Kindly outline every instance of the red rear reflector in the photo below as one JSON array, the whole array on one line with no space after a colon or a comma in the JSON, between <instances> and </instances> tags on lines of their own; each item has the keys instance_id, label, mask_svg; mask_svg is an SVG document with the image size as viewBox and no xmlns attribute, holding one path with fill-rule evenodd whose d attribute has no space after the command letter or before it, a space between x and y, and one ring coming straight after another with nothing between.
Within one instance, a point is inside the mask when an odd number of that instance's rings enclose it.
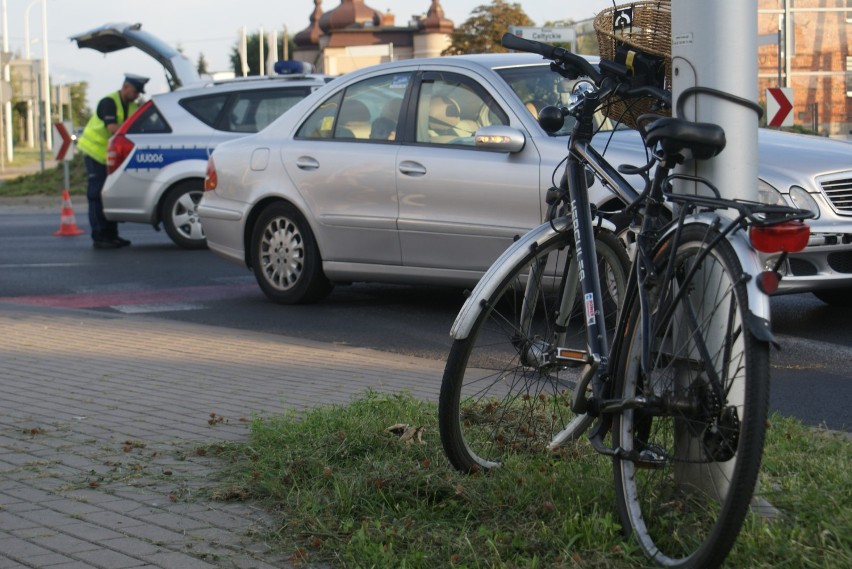
<instances>
[{"instance_id":1,"label":"red rear reflector","mask_svg":"<svg viewBox=\"0 0 852 569\"><path fill-rule=\"evenodd\" d=\"M778 288L781 279L779 274L773 271L764 271L757 276L757 285L759 289L766 294L769 295L773 294Z\"/></svg>"},{"instance_id":2,"label":"red rear reflector","mask_svg":"<svg viewBox=\"0 0 852 569\"><path fill-rule=\"evenodd\" d=\"M768 226L751 226L749 235L752 246L757 250L766 253L776 253L781 252L792 253L800 251L806 247L809 240L810 230L808 225L800 221L790 221L779 224Z\"/></svg>"},{"instance_id":3,"label":"red rear reflector","mask_svg":"<svg viewBox=\"0 0 852 569\"><path fill-rule=\"evenodd\" d=\"M207 168L204 183L204 191L210 191L215 190L218 184L218 180L213 159L211 156L208 160Z\"/></svg>"}]
</instances>

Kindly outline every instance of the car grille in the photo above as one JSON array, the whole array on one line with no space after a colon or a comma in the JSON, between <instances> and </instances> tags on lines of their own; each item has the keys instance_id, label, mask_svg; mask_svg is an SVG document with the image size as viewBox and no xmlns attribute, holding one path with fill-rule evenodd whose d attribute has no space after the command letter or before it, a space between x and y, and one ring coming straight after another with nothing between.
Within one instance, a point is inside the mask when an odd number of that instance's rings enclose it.
<instances>
[{"instance_id":1,"label":"car grille","mask_svg":"<svg viewBox=\"0 0 852 569\"><path fill-rule=\"evenodd\" d=\"M839 273L852 273L852 252L838 252L829 254L827 260L830 267L835 271Z\"/></svg>"},{"instance_id":2,"label":"car grille","mask_svg":"<svg viewBox=\"0 0 852 569\"><path fill-rule=\"evenodd\" d=\"M836 211L840 214L852 215L852 173L846 172L842 174L824 177L820 179L820 184L824 193Z\"/></svg>"}]
</instances>

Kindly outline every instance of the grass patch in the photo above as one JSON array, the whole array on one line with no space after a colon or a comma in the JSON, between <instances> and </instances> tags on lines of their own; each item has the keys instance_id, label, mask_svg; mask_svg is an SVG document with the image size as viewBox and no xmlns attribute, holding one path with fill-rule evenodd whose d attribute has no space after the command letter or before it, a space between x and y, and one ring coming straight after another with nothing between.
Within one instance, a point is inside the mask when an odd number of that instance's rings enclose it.
<instances>
[{"instance_id":1,"label":"grass patch","mask_svg":"<svg viewBox=\"0 0 852 569\"><path fill-rule=\"evenodd\" d=\"M214 493L218 499L261 500L276 516L279 524L268 538L272 545L292 554L291 562L325 562L346 567L641 567L647 563L636 547L623 541L615 510L611 463L581 442L560 457L532 456L490 473L470 476L455 473L444 457L437 432L435 404L417 401L406 395L391 396L368 393L345 407L323 407L279 417L253 419L249 443L218 445L214 450L227 461L227 482ZM763 495L785 513L782 519L771 522L750 518L728 562L734 567L852 567L852 506L848 471L852 447L848 440L808 429L794 421L775 416L772 421L762 484ZM423 444L405 442L385 429L398 422L424 428Z\"/></svg>"},{"instance_id":2,"label":"grass patch","mask_svg":"<svg viewBox=\"0 0 852 569\"><path fill-rule=\"evenodd\" d=\"M39 195L57 196L61 194L64 187L64 166L60 163L53 167L46 167L44 171L21 176L0 183L0 196L9 197L17 197ZM73 195L86 195L87 177L82 153L77 153L69 164L70 185L69 193ZM16 151L16 159L9 166L20 166L39 161L38 150L35 150L36 156L32 156L33 150L29 149L25 151Z\"/></svg>"}]
</instances>

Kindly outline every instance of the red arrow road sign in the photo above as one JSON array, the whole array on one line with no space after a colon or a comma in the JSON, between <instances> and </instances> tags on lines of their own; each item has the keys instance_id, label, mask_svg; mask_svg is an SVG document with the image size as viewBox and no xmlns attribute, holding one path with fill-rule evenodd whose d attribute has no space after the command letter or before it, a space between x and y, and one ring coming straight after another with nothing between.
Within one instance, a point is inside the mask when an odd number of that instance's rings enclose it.
<instances>
[{"instance_id":1,"label":"red arrow road sign","mask_svg":"<svg viewBox=\"0 0 852 569\"><path fill-rule=\"evenodd\" d=\"M54 139L61 139L61 145L57 146L55 153L55 160L61 160L66 159L66 154L68 159L70 159L69 149L71 149L74 138L72 136L69 132L65 124L61 122L57 122L53 125L55 134Z\"/></svg>"},{"instance_id":2,"label":"red arrow road sign","mask_svg":"<svg viewBox=\"0 0 852 569\"><path fill-rule=\"evenodd\" d=\"M793 117L790 112L793 107L792 101L793 95L791 88L768 88L766 100L767 104L767 110L768 126L776 127L793 126Z\"/></svg>"}]
</instances>

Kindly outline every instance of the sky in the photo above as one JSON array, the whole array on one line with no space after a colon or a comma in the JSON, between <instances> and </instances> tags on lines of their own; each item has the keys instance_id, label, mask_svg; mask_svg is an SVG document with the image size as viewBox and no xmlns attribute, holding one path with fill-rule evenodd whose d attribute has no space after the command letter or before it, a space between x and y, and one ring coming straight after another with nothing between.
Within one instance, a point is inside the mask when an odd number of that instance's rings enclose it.
<instances>
[{"instance_id":1,"label":"sky","mask_svg":"<svg viewBox=\"0 0 852 569\"><path fill-rule=\"evenodd\" d=\"M168 90L162 67L139 50L128 49L105 55L90 49L80 49L68 37L114 22L141 23L143 29L171 45L182 48L184 54L195 63L203 52L209 71L231 71L230 55L239 38L239 29L245 25L248 33L256 33L261 27L266 31L276 28L293 34L307 27L314 8L314 0L146 0L139 2L96 0L2 0L5 10L4 28L7 32L8 51L25 57L27 10L29 17L30 57L40 60L44 53L42 3L46 3L47 57L52 82L61 84L88 81L88 101L90 108L103 96L120 88L124 72L151 77L146 92L150 94ZM539 27L547 21L589 18L603 8L612 5L612 0L520 0L521 8ZM397 25L405 25L414 15L426 13L432 0L365 0L368 6L382 12L390 11L395 14ZM491 0L441 0L445 15L457 25L465 22L477 6L489 4ZM326 13L341 4L340 0L323 0L321 6Z\"/></svg>"}]
</instances>

